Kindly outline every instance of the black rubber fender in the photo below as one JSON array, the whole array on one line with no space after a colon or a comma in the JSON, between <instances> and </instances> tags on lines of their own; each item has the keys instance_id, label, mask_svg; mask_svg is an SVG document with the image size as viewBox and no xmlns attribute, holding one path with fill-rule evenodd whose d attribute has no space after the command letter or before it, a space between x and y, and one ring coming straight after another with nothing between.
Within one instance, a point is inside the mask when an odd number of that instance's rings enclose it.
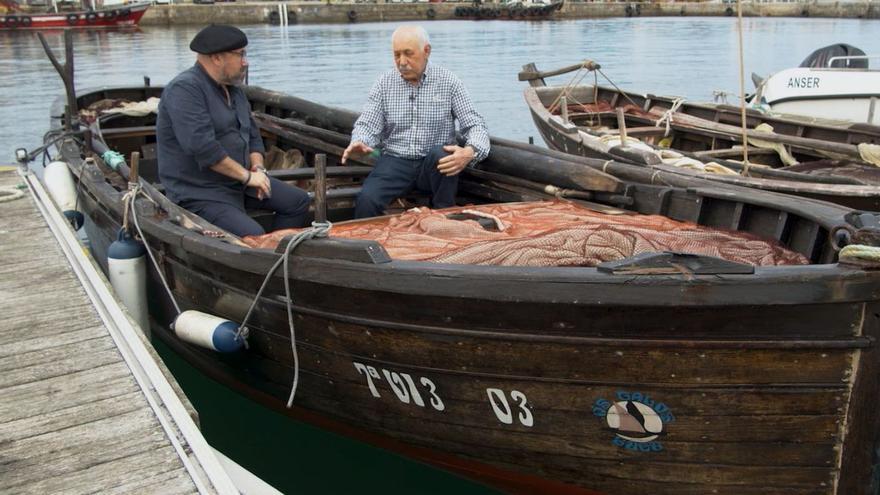
<instances>
[{"instance_id":1,"label":"black rubber fender","mask_svg":"<svg viewBox=\"0 0 880 495\"><path fill-rule=\"evenodd\" d=\"M20 18L20 25L23 27L28 27L32 25L32 21L31 17L27 16L24 16Z\"/></svg>"},{"instance_id":2,"label":"black rubber fender","mask_svg":"<svg viewBox=\"0 0 880 495\"><path fill-rule=\"evenodd\" d=\"M87 23L90 24L94 24L97 20L97 16L94 12L90 12L84 15Z\"/></svg>"},{"instance_id":3,"label":"black rubber fender","mask_svg":"<svg viewBox=\"0 0 880 495\"><path fill-rule=\"evenodd\" d=\"M434 19L436 15L436 12L433 7L429 7L426 12L426 15L428 19Z\"/></svg>"},{"instance_id":4,"label":"black rubber fender","mask_svg":"<svg viewBox=\"0 0 880 495\"><path fill-rule=\"evenodd\" d=\"M353 10L353 9L349 11L347 15L348 19L352 22L356 21L358 17L357 11Z\"/></svg>"},{"instance_id":5,"label":"black rubber fender","mask_svg":"<svg viewBox=\"0 0 880 495\"><path fill-rule=\"evenodd\" d=\"M279 25L280 23L280 15L277 10L273 10L268 13L267 19L268 23L272 25Z\"/></svg>"},{"instance_id":6,"label":"black rubber fender","mask_svg":"<svg viewBox=\"0 0 880 495\"><path fill-rule=\"evenodd\" d=\"M734 14L734 10L731 8L733 7L728 6L725 10L725 15L728 16L733 16Z\"/></svg>"}]
</instances>

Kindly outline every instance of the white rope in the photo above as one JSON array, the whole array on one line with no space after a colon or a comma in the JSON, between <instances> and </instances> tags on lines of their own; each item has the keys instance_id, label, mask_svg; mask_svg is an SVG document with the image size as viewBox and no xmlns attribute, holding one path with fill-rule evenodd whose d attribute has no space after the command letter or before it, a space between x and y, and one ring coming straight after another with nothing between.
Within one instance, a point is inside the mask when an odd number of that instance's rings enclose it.
<instances>
[{"instance_id":1,"label":"white rope","mask_svg":"<svg viewBox=\"0 0 880 495\"><path fill-rule=\"evenodd\" d=\"M839 262L844 263L855 264L863 266L880 267L880 247L864 245L855 244L845 246L840 250L839 257Z\"/></svg>"},{"instance_id":2,"label":"white rope","mask_svg":"<svg viewBox=\"0 0 880 495\"><path fill-rule=\"evenodd\" d=\"M24 191L14 186L5 186L0 188L0 203L13 201L18 199L24 196Z\"/></svg>"},{"instance_id":3,"label":"white rope","mask_svg":"<svg viewBox=\"0 0 880 495\"><path fill-rule=\"evenodd\" d=\"M672 106L662 114L662 115L655 123L655 127L661 127L665 122L665 130L664 137L668 136L670 132L671 128L671 124L673 121L673 116L684 102L686 100L683 98L675 98L673 102Z\"/></svg>"}]
</instances>

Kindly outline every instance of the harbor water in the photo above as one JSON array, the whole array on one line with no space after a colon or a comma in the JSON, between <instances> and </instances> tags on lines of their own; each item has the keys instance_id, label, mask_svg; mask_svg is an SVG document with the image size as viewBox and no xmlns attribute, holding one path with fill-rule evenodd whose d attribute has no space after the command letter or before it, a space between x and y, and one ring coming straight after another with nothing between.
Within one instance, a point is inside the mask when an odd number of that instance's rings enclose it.
<instances>
[{"instance_id":1,"label":"harbor water","mask_svg":"<svg viewBox=\"0 0 880 495\"><path fill-rule=\"evenodd\" d=\"M590 58L601 64L603 74L622 89L708 101L720 90L732 104L738 102L739 76L736 18L626 18L537 22L517 21L437 21L424 24L431 36L432 62L449 68L463 80L493 135L524 141L537 134L521 95L526 83L517 81L517 73L524 64L534 61L540 69L553 69ZM210 443L286 493L382 493L386 494L495 493L489 489L383 451L294 422L251 403L203 377L160 346L160 351L199 411L203 429ZM243 26L249 37L250 83L340 107L360 109L378 73L391 68L390 35L398 23L363 23L338 25ZM74 33L76 84L79 89L102 86L141 85L145 75L160 86L195 61L187 45L199 27L146 27L138 30L82 32ZM63 87L34 33L2 31L0 41L0 163L11 163L16 147L36 148L47 128L51 101L63 93ZM877 20L837 19L750 18L743 21L746 92L753 89L749 73L764 75L798 65L812 50L833 43L850 43L870 54L880 54L880 24ZM45 33L50 45L63 57L62 31ZM599 84L610 84L602 75Z\"/></svg>"}]
</instances>

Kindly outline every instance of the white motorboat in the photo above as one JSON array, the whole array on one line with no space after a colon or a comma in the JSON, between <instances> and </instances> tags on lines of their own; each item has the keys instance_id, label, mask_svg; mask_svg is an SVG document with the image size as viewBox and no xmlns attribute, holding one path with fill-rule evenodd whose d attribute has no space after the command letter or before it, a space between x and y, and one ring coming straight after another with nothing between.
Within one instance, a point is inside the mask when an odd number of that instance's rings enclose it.
<instances>
[{"instance_id":1,"label":"white motorboat","mask_svg":"<svg viewBox=\"0 0 880 495\"><path fill-rule=\"evenodd\" d=\"M825 119L842 120L880 125L880 70L869 68L869 59L879 59L880 55L867 55L861 50L848 44L835 44L815 50L799 67L784 70L765 78L752 74L757 89L750 102L753 107L774 113L800 115Z\"/></svg>"}]
</instances>

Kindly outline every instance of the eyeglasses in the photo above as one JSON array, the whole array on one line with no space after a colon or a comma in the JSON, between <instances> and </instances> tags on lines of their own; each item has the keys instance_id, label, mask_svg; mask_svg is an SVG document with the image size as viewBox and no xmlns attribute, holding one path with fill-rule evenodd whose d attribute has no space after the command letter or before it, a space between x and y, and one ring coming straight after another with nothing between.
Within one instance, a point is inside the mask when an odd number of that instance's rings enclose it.
<instances>
[{"instance_id":1,"label":"eyeglasses","mask_svg":"<svg viewBox=\"0 0 880 495\"><path fill-rule=\"evenodd\" d=\"M235 55L242 59L247 59L247 51L245 50L242 50L238 51L232 51L226 52Z\"/></svg>"}]
</instances>

